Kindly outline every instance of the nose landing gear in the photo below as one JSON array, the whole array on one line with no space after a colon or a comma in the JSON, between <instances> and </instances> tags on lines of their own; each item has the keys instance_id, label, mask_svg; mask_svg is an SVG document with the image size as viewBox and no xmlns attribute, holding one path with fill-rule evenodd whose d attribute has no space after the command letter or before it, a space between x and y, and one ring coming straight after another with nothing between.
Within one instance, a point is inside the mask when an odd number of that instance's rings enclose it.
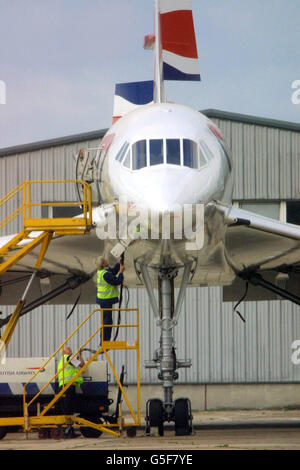
<instances>
[{"instance_id":1,"label":"nose landing gear","mask_svg":"<svg viewBox=\"0 0 300 470\"><path fill-rule=\"evenodd\" d=\"M157 398L148 400L146 406L146 434L150 436L150 427L157 427L159 436L164 436L164 422L175 422L175 433L177 436L190 435L192 432L192 421L191 404L189 398L179 398L173 401L173 389L174 381L179 377L176 369L191 366L191 360L178 360L176 357L174 343L174 327L176 326L181 306L188 282L191 269L191 263L185 266L179 294L177 300L176 306L174 309L174 279L177 274L177 270L173 268L160 269L158 273L158 280L159 308L155 303L155 299L151 289L150 279L145 266L141 270L156 318L156 322L160 329L160 347L155 352L153 361L145 361L146 368L156 368L158 372L158 377L162 382L164 397L163 401Z\"/></svg>"}]
</instances>

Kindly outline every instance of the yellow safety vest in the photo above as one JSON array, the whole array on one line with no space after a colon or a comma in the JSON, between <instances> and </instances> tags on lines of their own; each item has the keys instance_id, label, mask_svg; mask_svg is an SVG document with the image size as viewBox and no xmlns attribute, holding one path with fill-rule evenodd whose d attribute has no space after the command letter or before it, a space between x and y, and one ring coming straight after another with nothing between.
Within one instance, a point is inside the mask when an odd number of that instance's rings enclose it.
<instances>
[{"instance_id":1,"label":"yellow safety vest","mask_svg":"<svg viewBox=\"0 0 300 470\"><path fill-rule=\"evenodd\" d=\"M59 385L60 387L69 383L78 372L78 369L75 367L70 363L67 364L68 359L69 355L63 355L58 364L57 370L58 372L58 377ZM79 375L74 382L74 385L79 386L83 383L83 379L81 375Z\"/></svg>"},{"instance_id":2,"label":"yellow safety vest","mask_svg":"<svg viewBox=\"0 0 300 470\"><path fill-rule=\"evenodd\" d=\"M115 298L119 296L119 292L118 287L110 284L106 282L104 278L104 274L109 270L105 269L102 269L97 271L97 298L104 300L105 299L110 299Z\"/></svg>"}]
</instances>

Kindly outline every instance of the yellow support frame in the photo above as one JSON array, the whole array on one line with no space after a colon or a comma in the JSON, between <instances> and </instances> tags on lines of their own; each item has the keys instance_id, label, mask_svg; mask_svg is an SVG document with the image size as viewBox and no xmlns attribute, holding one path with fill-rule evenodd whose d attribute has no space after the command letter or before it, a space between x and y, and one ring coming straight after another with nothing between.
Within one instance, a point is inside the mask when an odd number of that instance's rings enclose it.
<instances>
[{"instance_id":1,"label":"yellow support frame","mask_svg":"<svg viewBox=\"0 0 300 470\"><path fill-rule=\"evenodd\" d=\"M0 344L0 358L1 360L6 352L6 351L20 316L20 314L24 304L24 301L20 300L19 300L15 309L12 315L11 316L9 321L1 337Z\"/></svg>"},{"instance_id":2,"label":"yellow support frame","mask_svg":"<svg viewBox=\"0 0 300 470\"><path fill-rule=\"evenodd\" d=\"M120 437L121 431L117 432L110 428L131 427L138 427L141 423L140 375L139 334L139 309L104 309L108 310L126 312L132 311L136 312L136 323L130 324L120 324L118 328L136 328L136 338L134 344L131 340L129 345L127 341L103 341L101 346L97 350L77 373L43 409L38 416L29 416L29 408L37 399L50 383L58 377L58 370L29 402L26 402L26 388L40 372L44 370L46 366L61 349L63 353L63 347L96 312L101 312L101 324L69 359L64 366L70 362L78 353L82 349L100 332L103 338L103 328L116 325L103 325L103 309L95 309L86 317L64 341L50 356L37 372L32 376L24 386L23 391L23 417L4 418L0 418L0 426L22 426L26 433L37 427L52 427L60 425L66 425L72 423L77 426L85 426L94 428L108 433L116 437ZM112 370L133 419L133 423L125 423L121 417L122 423L110 424L97 424L83 418L77 416L51 415L46 415L67 389L74 383L77 378L102 352L104 354ZM108 354L108 349L115 350L136 350L137 358L137 414L135 413Z\"/></svg>"},{"instance_id":3,"label":"yellow support frame","mask_svg":"<svg viewBox=\"0 0 300 470\"><path fill-rule=\"evenodd\" d=\"M6 243L0 250L0 257L5 259L0 265L0 275L9 269L40 244L42 242L42 249L38 260L43 260L44 252L48 246L54 233L60 236L89 234L92 227L92 195L90 186L86 182L78 180L36 180L34 181L26 181L16 187L3 197L0 201L0 208L14 197L22 193L22 204L18 207L2 221L0 221L0 230L6 226L20 215L23 215L23 230ZM58 203L59 202L47 203L40 203L32 202L31 193L31 186L38 184L66 184L68 183L76 184L80 183L83 187L83 201ZM58 218L33 218L31 208L50 206L57 206L65 205L76 206L82 206L83 210L83 217ZM31 231L42 231L38 236L30 237ZM19 244L26 239L29 241L25 244Z\"/></svg>"},{"instance_id":4,"label":"yellow support frame","mask_svg":"<svg viewBox=\"0 0 300 470\"><path fill-rule=\"evenodd\" d=\"M84 181L78 180L36 180L34 181L25 181L7 193L0 201L0 208L17 196L22 195L22 204L0 222L0 230L6 226L12 221L22 214L23 218L23 230L19 233L11 238L5 245L0 248L0 258L6 259L0 265L0 276L13 266L31 251L41 244L41 247L35 267L35 273L39 270L54 233L58 235L77 235L88 234L92 226L92 195L90 185ZM31 186L38 184L67 184L69 183L76 184L80 183L83 188L83 201L76 202L52 203L38 203L32 202L31 193ZM31 212L32 207L41 207L50 205L55 206L67 205L83 207L83 216L74 218L33 218ZM26 300L24 294L23 298L19 301L0 339L0 359L6 350L14 331L24 304ZM31 231L42 231L36 236L30 237ZM25 245L20 243L26 239ZM31 278L29 285L33 282ZM25 292L27 295L27 288Z\"/></svg>"},{"instance_id":5,"label":"yellow support frame","mask_svg":"<svg viewBox=\"0 0 300 470\"><path fill-rule=\"evenodd\" d=\"M0 201L0 208L20 193L22 193L22 204L20 205L2 221L0 221L0 230L17 217L23 214L23 228L29 230L50 230L54 232L58 232L63 235L64 231L69 231L73 234L77 234L88 233L92 226L92 194L90 185L86 182L81 180L33 180L23 182L4 196ZM39 184L45 185L50 184L81 184L83 188L83 200L74 202L54 202L48 203L32 202L32 186ZM55 218L53 219L32 217L32 207L44 207L51 206L57 206L67 205L74 206L82 206L83 210L83 216L74 218Z\"/></svg>"},{"instance_id":6,"label":"yellow support frame","mask_svg":"<svg viewBox=\"0 0 300 470\"><path fill-rule=\"evenodd\" d=\"M0 275L16 263L41 243L41 247L35 267L36 273L39 269L54 233L58 235L77 235L88 234L92 226L92 194L89 184L80 180L36 180L23 182L0 199L0 208L18 194L23 193L22 204L0 222L0 230L22 214L23 218L23 230L15 236L4 246L0 250L0 257L8 259L0 265ZM137 338L134 345L130 345L125 341L112 341L106 342L102 341L102 345L85 364L76 375L53 399L37 416L30 416L28 409L51 381L57 377L58 373L48 382L30 402L26 404L26 387L47 364L50 360L89 319L96 312L101 312L102 325L84 343L80 349L84 348L93 337L102 330L103 339L103 309L96 309L74 330L62 344L50 357L38 372L34 374L24 387L23 396L23 417L0 418L0 426L23 426L25 433L36 427L51 427L59 425L65 425L71 422L78 426L87 426L107 432L115 436L120 436L120 432L116 432L108 428L115 427L121 428L120 423L104 425L97 424L76 416L45 416L54 404L96 357L101 353L105 354L107 360L114 374L118 385L127 404L134 422L126 426L140 426L141 418L140 395L140 368L139 345L139 309L110 309L114 311L137 311L137 323L130 325L119 325L119 328L137 328ZM138 412L136 416L108 354L108 349L115 350L137 350L137 396ZM32 185L41 184L56 184L79 183L83 186L83 201L75 202L62 202L40 203L32 202ZM32 217L32 208L36 207L51 206L57 206L66 205L83 207L83 216L74 218L38 218ZM7 347L12 336L24 304L27 291L35 275L33 275L24 294L23 298L19 301L6 327L0 341L0 357ZM31 231L43 231L40 235L30 238ZM19 245L23 239L31 240L24 245ZM76 356L79 350L70 357L69 362Z\"/></svg>"},{"instance_id":7,"label":"yellow support frame","mask_svg":"<svg viewBox=\"0 0 300 470\"><path fill-rule=\"evenodd\" d=\"M42 244L41 250L39 255L37 264L36 265L36 269L39 269L45 253L48 247L52 237L53 232L44 232L34 238L27 244L23 246L18 247L16 245L26 238L29 233L25 230L20 233L0 249L0 257L8 257L7 260L0 264L0 275L16 264L17 262L40 244ZM8 255L9 250L15 250L16 252L12 254Z\"/></svg>"},{"instance_id":8,"label":"yellow support frame","mask_svg":"<svg viewBox=\"0 0 300 470\"><path fill-rule=\"evenodd\" d=\"M0 208L22 192L22 204L7 216L4 220L0 221L0 230L21 215L23 216L23 230L15 236L0 249L0 257L8 259L0 264L0 276L41 243L41 247L35 267L36 273L39 269L54 233L58 235L79 235L88 234L92 227L92 193L89 184L81 180L37 180L23 182L0 199ZM42 411L38 416L30 416L28 412L29 407L49 384L52 378L30 402L26 404L26 387L39 372L35 373L24 387L23 400L23 417L5 418L0 418L0 426L22 426L26 432L35 427L49 427L67 424L71 422L78 426L83 425L104 431L116 436L120 434L102 425L93 423L76 416L44 416L54 404L76 379L101 352L105 354L132 415L134 420L134 425L140 425L140 381L139 342L138 337L136 347L127 347L126 342L110 342L97 350L73 379L55 397ZM107 353L107 345L111 349L136 349L138 357L138 417L136 417ZM83 188L83 200L78 202L60 202L42 203L32 202L32 186L38 184L69 184L81 184ZM32 209L36 207L55 206L83 206L83 217L57 218L53 219L32 217ZM18 303L5 329L0 341L0 358L6 350L20 316L28 289L34 277L33 273L22 299ZM103 310L97 308L87 317L49 358L40 370L42 370L49 361L57 352L95 312L101 311L103 320ZM82 348L104 327L99 327L81 347ZM31 238L29 234L33 231L42 231L39 235ZM137 327L138 333L138 317L136 325L121 325L118 327ZM24 245L18 245L25 239L30 240ZM138 315L138 309L120 309L123 311L136 310ZM72 355L69 361L78 353L78 351Z\"/></svg>"},{"instance_id":9,"label":"yellow support frame","mask_svg":"<svg viewBox=\"0 0 300 470\"><path fill-rule=\"evenodd\" d=\"M58 415L54 416L39 416L3 418L0 418L0 427L17 426L21 426L26 430L26 422L31 424L27 430L38 428L48 428L60 426L65 426L68 424L74 424L78 426L92 427L93 428L110 434L115 437L120 437L120 434L102 425L98 425L92 422L77 416L73 416Z\"/></svg>"},{"instance_id":10,"label":"yellow support frame","mask_svg":"<svg viewBox=\"0 0 300 470\"><path fill-rule=\"evenodd\" d=\"M26 300L27 289L26 289L22 299L19 300L15 309L1 337L0 342L0 359L6 351L20 316L22 310ZM52 232L47 233L47 232L38 237L35 241L35 246L41 242L41 247L40 251L35 267L35 271L36 273L39 269L52 238ZM33 275L28 283L29 287L33 279ZM0 274L1 272L1 265L0 267Z\"/></svg>"}]
</instances>

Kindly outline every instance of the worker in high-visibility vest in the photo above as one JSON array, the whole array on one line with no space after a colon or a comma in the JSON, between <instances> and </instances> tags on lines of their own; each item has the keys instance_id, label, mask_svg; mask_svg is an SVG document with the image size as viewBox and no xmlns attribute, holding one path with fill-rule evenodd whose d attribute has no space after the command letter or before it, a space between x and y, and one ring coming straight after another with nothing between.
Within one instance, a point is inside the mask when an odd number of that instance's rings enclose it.
<instances>
[{"instance_id":1,"label":"worker in high-visibility vest","mask_svg":"<svg viewBox=\"0 0 300 470\"><path fill-rule=\"evenodd\" d=\"M59 386L60 390L71 381L78 372L79 369L83 367L84 361L80 353L75 357L68 363L70 356L72 356L72 350L69 346L65 345L63 349L63 354L59 362L57 367L58 377ZM80 386L83 382L83 378L80 374L75 380L73 384L64 392L61 403L62 409L64 415L72 415L75 410L74 410L76 395L76 388L80 388ZM74 432L72 425L69 425L64 432L63 438L74 438L80 436Z\"/></svg>"},{"instance_id":2,"label":"worker in high-visibility vest","mask_svg":"<svg viewBox=\"0 0 300 470\"><path fill-rule=\"evenodd\" d=\"M124 279L123 273L124 271L124 266L120 257L119 263L116 263L114 267L110 269L107 259L104 257L100 257L97 261L98 268L97 273L97 296L96 303L102 308L113 308L114 304L118 303L119 299L119 291L118 286L122 284ZM113 325L113 316L111 310L103 310L103 325ZM112 327L103 327L103 341L110 341L111 335Z\"/></svg>"}]
</instances>

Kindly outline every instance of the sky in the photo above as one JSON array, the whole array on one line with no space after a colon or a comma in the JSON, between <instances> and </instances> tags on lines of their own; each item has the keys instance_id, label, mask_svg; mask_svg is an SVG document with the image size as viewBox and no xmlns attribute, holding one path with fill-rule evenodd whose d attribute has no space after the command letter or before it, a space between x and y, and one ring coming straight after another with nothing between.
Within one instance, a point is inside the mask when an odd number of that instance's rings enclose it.
<instances>
[{"instance_id":1,"label":"sky","mask_svg":"<svg viewBox=\"0 0 300 470\"><path fill-rule=\"evenodd\" d=\"M130 81L149 80L153 78L153 52L143 50L143 39L145 35L153 32L153 0L0 0L0 148L108 128L112 121L114 88L116 83ZM188 105L197 110L215 109L300 123L300 104L292 103L292 83L300 79L300 60L299 31L300 1L293 0L192 0L195 27L202 82L166 82L166 100ZM3 104L3 83L6 90L5 104Z\"/></svg>"}]
</instances>

